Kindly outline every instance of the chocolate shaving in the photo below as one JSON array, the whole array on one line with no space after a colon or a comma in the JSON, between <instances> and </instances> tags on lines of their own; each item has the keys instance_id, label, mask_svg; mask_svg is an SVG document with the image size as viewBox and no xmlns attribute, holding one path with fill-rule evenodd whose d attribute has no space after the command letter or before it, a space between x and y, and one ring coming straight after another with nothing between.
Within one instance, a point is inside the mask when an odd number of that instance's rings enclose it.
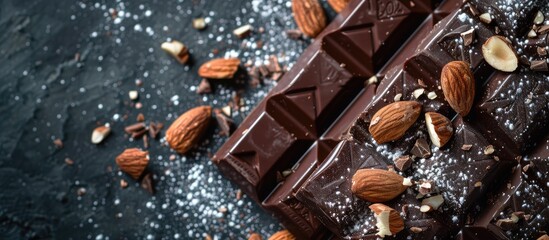
<instances>
[{"instance_id":1,"label":"chocolate shaving","mask_svg":"<svg viewBox=\"0 0 549 240\"><path fill-rule=\"evenodd\" d=\"M544 25L540 26L537 30L537 32L540 36L541 35L549 32L549 25Z\"/></svg>"},{"instance_id":2,"label":"chocolate shaving","mask_svg":"<svg viewBox=\"0 0 549 240\"><path fill-rule=\"evenodd\" d=\"M535 60L531 62L530 69L534 71L547 71L549 70L547 60Z\"/></svg>"},{"instance_id":3,"label":"chocolate shaving","mask_svg":"<svg viewBox=\"0 0 549 240\"><path fill-rule=\"evenodd\" d=\"M140 113L137 115L136 121L137 119L137 122L144 122L145 120L144 114Z\"/></svg>"},{"instance_id":4,"label":"chocolate shaving","mask_svg":"<svg viewBox=\"0 0 549 240\"><path fill-rule=\"evenodd\" d=\"M125 127L124 129L126 133L131 134L135 132L140 131L145 128L145 124L143 123L136 123Z\"/></svg>"},{"instance_id":5,"label":"chocolate shaving","mask_svg":"<svg viewBox=\"0 0 549 240\"><path fill-rule=\"evenodd\" d=\"M537 50L538 55L542 56L546 56L547 55L547 51L545 47L541 47L539 46L538 45Z\"/></svg>"},{"instance_id":6,"label":"chocolate shaving","mask_svg":"<svg viewBox=\"0 0 549 240\"><path fill-rule=\"evenodd\" d=\"M430 146L426 139L422 138L418 138L420 139L417 139L411 151L412 155L419 158L427 158L431 156Z\"/></svg>"},{"instance_id":7,"label":"chocolate shaving","mask_svg":"<svg viewBox=\"0 0 549 240\"><path fill-rule=\"evenodd\" d=\"M472 147L472 144L463 144L461 148L461 149L465 151L469 151Z\"/></svg>"},{"instance_id":8,"label":"chocolate shaving","mask_svg":"<svg viewBox=\"0 0 549 240\"><path fill-rule=\"evenodd\" d=\"M141 187L151 194L152 195L154 195L155 191L154 184L153 180L152 175L151 173L148 173L144 175L142 180L141 181Z\"/></svg>"},{"instance_id":9,"label":"chocolate shaving","mask_svg":"<svg viewBox=\"0 0 549 240\"><path fill-rule=\"evenodd\" d=\"M266 65L262 65L258 67L259 71L261 75L261 76L265 77L269 77L270 76L270 72L267 66Z\"/></svg>"},{"instance_id":10,"label":"chocolate shaving","mask_svg":"<svg viewBox=\"0 0 549 240\"><path fill-rule=\"evenodd\" d=\"M298 40L303 38L303 34L300 30L296 29L292 29L290 30L286 30L286 34L289 38L294 40Z\"/></svg>"},{"instance_id":11,"label":"chocolate shaving","mask_svg":"<svg viewBox=\"0 0 549 240\"><path fill-rule=\"evenodd\" d=\"M208 80L204 78L203 78L199 84L196 91L199 94L211 93L211 90L212 92L211 86Z\"/></svg>"},{"instance_id":12,"label":"chocolate shaving","mask_svg":"<svg viewBox=\"0 0 549 240\"><path fill-rule=\"evenodd\" d=\"M149 142L148 137L145 133L143 136L143 145L145 149L149 148Z\"/></svg>"},{"instance_id":13,"label":"chocolate shaving","mask_svg":"<svg viewBox=\"0 0 549 240\"><path fill-rule=\"evenodd\" d=\"M136 131L131 134L131 138L136 139L141 137L149 130L145 128L144 128L138 131Z\"/></svg>"}]
</instances>

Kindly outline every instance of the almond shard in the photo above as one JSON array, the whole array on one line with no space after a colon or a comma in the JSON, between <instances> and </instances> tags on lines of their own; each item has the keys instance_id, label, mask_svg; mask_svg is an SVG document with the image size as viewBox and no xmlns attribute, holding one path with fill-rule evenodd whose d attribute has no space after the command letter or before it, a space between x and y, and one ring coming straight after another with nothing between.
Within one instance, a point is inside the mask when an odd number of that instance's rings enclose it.
<instances>
[{"instance_id":1,"label":"almond shard","mask_svg":"<svg viewBox=\"0 0 549 240\"><path fill-rule=\"evenodd\" d=\"M426 124L430 138L432 143L439 148L443 146L449 141L453 134L453 130L452 125L450 120L443 115L435 112L427 112L425 115Z\"/></svg>"},{"instance_id":2,"label":"almond shard","mask_svg":"<svg viewBox=\"0 0 549 240\"><path fill-rule=\"evenodd\" d=\"M161 48L169 54L171 55L182 64L184 64L188 62L189 57L188 48L182 43L178 41L174 40L170 42L165 42L161 44Z\"/></svg>"},{"instance_id":3,"label":"almond shard","mask_svg":"<svg viewBox=\"0 0 549 240\"><path fill-rule=\"evenodd\" d=\"M369 130L376 142L380 144L400 139L405 133L416 121L421 111L421 104L416 101L399 101L390 104L382 108L375 113L369 126Z\"/></svg>"},{"instance_id":4,"label":"almond shard","mask_svg":"<svg viewBox=\"0 0 549 240\"><path fill-rule=\"evenodd\" d=\"M508 40L501 36L495 35L486 40L482 47L482 51L484 58L488 64L498 70L506 72L512 72L516 70L518 66L518 59L515 52L512 47Z\"/></svg>"},{"instance_id":5,"label":"almond shard","mask_svg":"<svg viewBox=\"0 0 549 240\"><path fill-rule=\"evenodd\" d=\"M443 68L441 74L441 86L445 97L450 106L461 116L465 116L469 113L474 101L475 91L475 80L468 63L461 61L453 61L446 64Z\"/></svg>"},{"instance_id":6,"label":"almond shard","mask_svg":"<svg viewBox=\"0 0 549 240\"><path fill-rule=\"evenodd\" d=\"M398 233L404 229L404 222L402 218L398 212L392 208L380 203L376 203L369 206L369 208L373 211L377 221L376 226L378 229L377 235L382 238L386 236L391 236Z\"/></svg>"},{"instance_id":7,"label":"almond shard","mask_svg":"<svg viewBox=\"0 0 549 240\"><path fill-rule=\"evenodd\" d=\"M376 169L360 169L353 175L351 190L354 194L360 198L370 202L385 202L393 199L405 191L409 187L403 184L405 179L396 173L391 171Z\"/></svg>"},{"instance_id":8,"label":"almond shard","mask_svg":"<svg viewBox=\"0 0 549 240\"><path fill-rule=\"evenodd\" d=\"M94 144L98 144L102 142L110 133L111 131L110 127L106 126L100 126L96 128L95 128L93 132L92 133L91 142Z\"/></svg>"}]
</instances>

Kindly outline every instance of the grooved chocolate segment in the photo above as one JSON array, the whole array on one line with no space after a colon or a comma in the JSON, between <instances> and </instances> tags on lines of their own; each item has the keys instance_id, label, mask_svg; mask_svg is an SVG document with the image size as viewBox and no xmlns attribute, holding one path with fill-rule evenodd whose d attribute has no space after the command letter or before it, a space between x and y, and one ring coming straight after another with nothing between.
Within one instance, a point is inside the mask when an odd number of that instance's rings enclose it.
<instances>
[{"instance_id":1,"label":"grooved chocolate segment","mask_svg":"<svg viewBox=\"0 0 549 240\"><path fill-rule=\"evenodd\" d=\"M521 155L530 149L543 137L549 132L549 81L547 81L549 75L531 73L511 74L497 73L486 86L486 90L479 104L477 120L481 124L485 126L486 133L496 141L502 143L513 151L515 155Z\"/></svg>"},{"instance_id":2,"label":"grooved chocolate segment","mask_svg":"<svg viewBox=\"0 0 549 240\"><path fill-rule=\"evenodd\" d=\"M301 202L296 199L294 194L301 185L308 177L319 165L321 160L324 160L333 147L323 142L317 142L311 148L297 164L291 169L284 171L289 171L290 175L285 177L273 192L262 204L265 209L273 213L299 239L319 239L328 234L323 227L314 214L309 211Z\"/></svg>"},{"instance_id":3,"label":"grooved chocolate segment","mask_svg":"<svg viewBox=\"0 0 549 240\"><path fill-rule=\"evenodd\" d=\"M535 239L549 231L549 200L547 197L549 193L549 188L547 184L547 177L549 173L549 138L546 137L520 164L516 166L509 181L504 184L491 199L487 208L482 211L482 215L473 223L464 227L458 236L458 239ZM514 216L522 216L517 221L510 224L498 226L498 222L507 221Z\"/></svg>"},{"instance_id":4,"label":"grooved chocolate segment","mask_svg":"<svg viewBox=\"0 0 549 240\"><path fill-rule=\"evenodd\" d=\"M409 36L432 10L428 1L384 0L376 1L363 1L360 7L360 11L367 14L353 14L348 20L354 24L344 26L337 31L327 34L322 41L322 49L347 68L351 72L358 76L368 77L372 75L384 65L396 51L403 40L403 36Z\"/></svg>"},{"instance_id":5,"label":"grooved chocolate segment","mask_svg":"<svg viewBox=\"0 0 549 240\"><path fill-rule=\"evenodd\" d=\"M219 169L226 174L228 178L234 181L249 195L254 199L264 199L276 185L276 171L290 168L297 160L296 158L305 152L310 143L294 136L277 122L272 117L265 113L255 120L252 126L242 134L241 142L230 149L230 154L222 161L218 162ZM265 159L276 159L279 161L265 161Z\"/></svg>"},{"instance_id":6,"label":"grooved chocolate segment","mask_svg":"<svg viewBox=\"0 0 549 240\"><path fill-rule=\"evenodd\" d=\"M475 129L461 118L457 117L453 122L454 134L452 139L444 148L433 151L432 156L427 159L422 160L413 164L414 169L412 170L413 176L419 179L433 180L441 192L445 200L445 206L443 211L448 210L446 217L457 219L463 223L465 217L474 217L474 212L473 207L477 207L484 204L480 200L491 187L495 185L507 174L513 163L513 159L509 159L509 156L503 155L498 155L499 150L489 155L485 154L484 149L491 144ZM466 144L472 144L471 148L465 151L461 148Z\"/></svg>"}]
</instances>

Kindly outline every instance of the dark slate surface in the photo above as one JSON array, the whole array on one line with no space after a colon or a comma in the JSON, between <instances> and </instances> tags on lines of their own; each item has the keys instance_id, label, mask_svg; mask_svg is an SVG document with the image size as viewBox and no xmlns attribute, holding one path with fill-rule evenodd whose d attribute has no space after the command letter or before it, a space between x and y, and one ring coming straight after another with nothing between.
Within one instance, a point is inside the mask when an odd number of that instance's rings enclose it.
<instances>
[{"instance_id":1,"label":"dark slate surface","mask_svg":"<svg viewBox=\"0 0 549 240\"><path fill-rule=\"evenodd\" d=\"M142 141L131 141L122 129L134 122L138 113L143 113L148 121L161 121L167 126L180 114L192 107L204 104L221 107L226 105L234 91L245 88L246 107L234 118L238 123L275 83L267 80L260 88L249 88L244 77L239 84L232 81L214 82L214 93L200 96L194 91L200 80L196 73L199 64L213 57L235 56L244 61L259 62L273 53L280 58L283 65L290 66L310 42L289 40L282 30L294 28L289 1L256 0L252 1L128 0L124 1L16 0L2 0L0 5L0 114L4 118L0 123L0 234L0 239L125 239L199 239L208 234L217 239L242 239L251 231L259 232L265 237L281 228L277 222L258 208L249 198L235 199L236 187L223 178L208 158L226 139L217 135L218 129L214 124L203 142L195 151L172 162L168 159L174 152L162 145L164 140L151 141L149 169L154 173L157 191L152 197L134 181L116 167L114 158L127 147L142 147ZM160 49L160 44L172 37L189 45L193 64L183 67ZM110 124L113 132L100 146L90 143L92 129L101 124ZM247 23L266 29L264 33L255 32L251 37L241 40L232 35L232 29ZM201 32L191 28L191 18L203 16L210 21L207 29ZM139 90L143 108L137 110L128 97L128 90ZM58 150L52 142L59 137L65 146ZM126 190L118 185L122 178L130 183ZM77 196L78 188L86 188L86 195ZM74 165L65 165L65 157L74 160ZM262 39L264 47L257 49L255 42ZM137 78L145 83L140 87L135 86ZM218 208L227 208L227 213L220 213Z\"/></svg>"}]
</instances>

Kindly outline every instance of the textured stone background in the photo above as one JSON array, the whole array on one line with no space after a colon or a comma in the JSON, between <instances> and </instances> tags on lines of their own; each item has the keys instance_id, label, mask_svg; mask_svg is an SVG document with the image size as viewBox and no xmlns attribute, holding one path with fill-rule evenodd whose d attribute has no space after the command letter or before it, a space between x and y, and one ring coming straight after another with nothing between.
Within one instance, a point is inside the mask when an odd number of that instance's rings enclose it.
<instances>
[{"instance_id":1,"label":"textured stone background","mask_svg":"<svg viewBox=\"0 0 549 240\"><path fill-rule=\"evenodd\" d=\"M202 144L190 154L169 160L173 152L163 145L164 130L177 116L193 106L207 104L217 107L225 106L235 91L244 89L245 108L233 118L239 123L276 82L268 80L258 88L249 87L246 76L240 76L238 81L213 81L213 94L199 95L195 92L200 79L195 72L201 63L213 57L234 56L245 62L260 63L273 54L278 56L282 65L290 67L310 41L290 40L283 30L296 28L291 13L290 1L248 0L235 1L145 0L80 1L64 0L2 0L0 5L0 117L0 185L0 239L54 238L59 239L186 239L203 238L207 233L215 239L243 239L252 230L266 236L280 229L280 225L247 198L235 199L237 188L221 176L208 158L226 139L216 134L219 130L214 123ZM154 173L157 192L153 197L115 166L114 158L127 147L142 147L142 140L131 141L122 129L134 121L138 113L143 113L147 121L160 121L166 124L158 141L151 141L149 170ZM183 67L160 49L160 43L170 39L177 39L188 45L192 56L192 64ZM93 145L90 141L92 129L101 124L110 124L113 132L101 145ZM232 29L248 23L257 30L243 41L232 34ZM209 23L205 30L197 31L191 27L191 19L204 16ZM139 90L142 107L138 110L128 96L128 90ZM65 146L59 149L52 143L56 139L61 139ZM119 184L121 178L129 182L129 187L123 190ZM79 197L76 191L82 187L87 193ZM65 158L73 159L74 165L65 164ZM331 17L335 14L322 2ZM144 81L141 87L136 86L135 80ZM266 30L262 34L257 31L261 26ZM257 40L263 41L263 46L257 47ZM226 208L228 212L220 213L219 208Z\"/></svg>"}]
</instances>

